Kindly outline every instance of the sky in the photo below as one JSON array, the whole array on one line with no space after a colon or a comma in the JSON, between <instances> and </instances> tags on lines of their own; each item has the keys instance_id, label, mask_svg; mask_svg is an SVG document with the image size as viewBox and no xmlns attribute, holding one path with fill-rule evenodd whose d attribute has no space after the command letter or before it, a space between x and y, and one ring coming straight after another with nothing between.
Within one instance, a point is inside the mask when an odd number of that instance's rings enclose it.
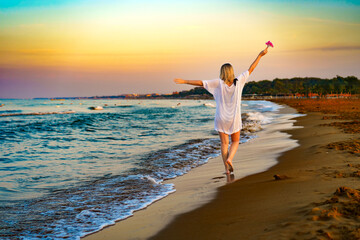
<instances>
[{"instance_id":1,"label":"sky","mask_svg":"<svg viewBox=\"0 0 360 240\"><path fill-rule=\"evenodd\" d=\"M251 1L219 0L131 0L125 1L97 0L36 0L32 1L0 0L0 98L68 97L114 95L132 93L170 93L174 91L189 90L191 86L173 84L172 79L177 78L203 80L218 78L221 65L228 62L233 65L236 74L246 71L257 56L266 47L265 42L270 40L274 45L262 59L250 77L249 81L271 80L275 78L310 77L332 78L338 75L360 77L360 1L311 1L255 0Z\"/></svg>"}]
</instances>

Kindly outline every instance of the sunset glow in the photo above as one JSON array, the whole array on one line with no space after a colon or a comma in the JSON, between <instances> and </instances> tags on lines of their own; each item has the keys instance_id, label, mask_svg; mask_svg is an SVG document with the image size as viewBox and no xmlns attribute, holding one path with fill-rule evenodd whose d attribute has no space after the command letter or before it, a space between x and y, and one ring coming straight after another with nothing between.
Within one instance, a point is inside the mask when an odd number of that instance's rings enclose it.
<instances>
[{"instance_id":1,"label":"sunset glow","mask_svg":"<svg viewBox=\"0 0 360 240\"><path fill-rule=\"evenodd\" d=\"M253 81L286 77L307 76L322 77L347 76L351 75L360 77L360 30L360 4L356 1L319 1L315 3L308 1L251 1L140 1L54 1L50 4L46 1L8 1L0 4L0 97L6 98L111 95L126 93L135 93L156 92L163 93L190 88L172 84L171 80L176 77L191 79L210 79L218 77L219 68L223 62L233 63L237 74L247 69L260 51L266 47L265 42L271 40L275 47L269 49L269 54L265 57L251 76Z\"/></svg>"}]
</instances>

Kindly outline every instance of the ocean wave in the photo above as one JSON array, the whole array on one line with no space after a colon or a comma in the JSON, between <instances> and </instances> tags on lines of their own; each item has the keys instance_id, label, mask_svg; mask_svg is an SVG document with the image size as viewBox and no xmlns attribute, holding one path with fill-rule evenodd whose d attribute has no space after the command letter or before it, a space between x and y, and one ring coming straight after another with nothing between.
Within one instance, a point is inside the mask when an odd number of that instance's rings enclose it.
<instances>
[{"instance_id":1,"label":"ocean wave","mask_svg":"<svg viewBox=\"0 0 360 240\"><path fill-rule=\"evenodd\" d=\"M243 131L246 132L253 133L262 130L262 126L263 124L267 124L271 122L271 118L266 116L259 112L251 112L247 113L242 113Z\"/></svg>"},{"instance_id":2,"label":"ocean wave","mask_svg":"<svg viewBox=\"0 0 360 240\"><path fill-rule=\"evenodd\" d=\"M133 105L122 105L118 104L120 105L109 106L109 105L103 107L106 108L132 108L135 106Z\"/></svg>"},{"instance_id":3,"label":"ocean wave","mask_svg":"<svg viewBox=\"0 0 360 240\"><path fill-rule=\"evenodd\" d=\"M119 175L108 174L103 176L87 180L75 186L64 189L53 189L46 196L34 199L13 201L0 207L0 213L2 217L0 221L2 228L1 236L5 239L19 238L30 239L41 238L46 235L50 239L58 238L79 239L80 237L99 230L108 225L114 224L115 221L127 218L132 215L134 211L144 208L153 202L175 191L173 184L163 184L164 180L173 178L184 174L191 169L207 162L209 158L220 154L220 143L218 138L212 139L196 139L180 145L147 154L137 163L137 167ZM15 219L14 216L23 216Z\"/></svg>"},{"instance_id":4,"label":"ocean wave","mask_svg":"<svg viewBox=\"0 0 360 240\"><path fill-rule=\"evenodd\" d=\"M20 113L23 111L21 110L2 110L1 109L0 114L7 114L16 113Z\"/></svg>"},{"instance_id":5,"label":"ocean wave","mask_svg":"<svg viewBox=\"0 0 360 240\"><path fill-rule=\"evenodd\" d=\"M268 117L263 114L259 112L251 112L243 114L247 117L244 118L247 120L259 121L262 124L266 124L270 123L272 118Z\"/></svg>"},{"instance_id":6,"label":"ocean wave","mask_svg":"<svg viewBox=\"0 0 360 240\"><path fill-rule=\"evenodd\" d=\"M12 113L0 114L0 117L17 116L34 115L42 115L59 114L71 114L76 112L74 111L63 111L61 112L40 112L24 113Z\"/></svg>"},{"instance_id":7,"label":"ocean wave","mask_svg":"<svg viewBox=\"0 0 360 240\"><path fill-rule=\"evenodd\" d=\"M203 105L207 107L217 108L215 107L217 106L211 103L204 103Z\"/></svg>"},{"instance_id":8,"label":"ocean wave","mask_svg":"<svg viewBox=\"0 0 360 240\"><path fill-rule=\"evenodd\" d=\"M248 101L249 105L251 105L251 107L257 109L258 111L265 112L273 112L283 107L281 105L275 104L271 102L265 101Z\"/></svg>"}]
</instances>

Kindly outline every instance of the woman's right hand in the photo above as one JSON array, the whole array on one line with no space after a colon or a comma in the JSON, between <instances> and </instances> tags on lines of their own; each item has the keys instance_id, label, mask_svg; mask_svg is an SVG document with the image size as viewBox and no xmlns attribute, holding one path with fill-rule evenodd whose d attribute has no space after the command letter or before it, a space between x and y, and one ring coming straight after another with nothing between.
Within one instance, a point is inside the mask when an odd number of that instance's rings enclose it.
<instances>
[{"instance_id":1,"label":"woman's right hand","mask_svg":"<svg viewBox=\"0 0 360 240\"><path fill-rule=\"evenodd\" d=\"M186 82L186 81L180 78L175 78L173 81L177 84L185 84Z\"/></svg>"}]
</instances>

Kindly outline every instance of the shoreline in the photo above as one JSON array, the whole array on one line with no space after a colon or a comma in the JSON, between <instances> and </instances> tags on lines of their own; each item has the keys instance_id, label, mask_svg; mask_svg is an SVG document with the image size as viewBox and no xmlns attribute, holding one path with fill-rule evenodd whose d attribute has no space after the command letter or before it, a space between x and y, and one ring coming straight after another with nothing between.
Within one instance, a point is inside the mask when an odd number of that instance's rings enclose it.
<instances>
[{"instance_id":1,"label":"shoreline","mask_svg":"<svg viewBox=\"0 0 360 240\"><path fill-rule=\"evenodd\" d=\"M250 162L258 160L261 161L263 155L267 153L267 159L273 159L267 162L268 166L264 166L263 172L276 163L276 158L287 149L293 148L297 146L296 141L290 139L289 134L280 132L281 129L292 128L294 120L287 120L285 124L281 122L273 124L268 124L273 127L264 127L264 130L257 133L258 137L244 144L239 144L239 150L234 159L235 168L235 175L233 179L226 179L223 173L223 165L221 156L209 159L207 163L191 170L189 173L171 180L164 181L164 183L174 183L176 191L148 206L144 209L134 212L132 216L124 220L118 221L113 225L107 226L97 232L81 237L84 239L146 239L156 234L160 231L168 224L174 220L176 216L180 215L198 208L210 202L216 197L219 187L226 185L232 185L227 183L255 173L260 171L255 169L251 169L251 163L246 170L240 167L245 166L246 162L242 162L242 158ZM290 118L297 111L287 106L285 106L279 110L277 114L282 114L286 118ZM250 151L246 154L239 154L243 148ZM261 147L267 151L259 154L258 147ZM274 140L280 148L274 146Z\"/></svg>"},{"instance_id":2,"label":"shoreline","mask_svg":"<svg viewBox=\"0 0 360 240\"><path fill-rule=\"evenodd\" d=\"M326 148L327 144L340 141L346 141L359 135L357 134L350 134L332 126L318 126L335 121L323 118L326 114L315 112L308 112L306 116L297 117L295 125L305 128L286 130L284 132L291 134L293 139L297 139L300 145L292 150L287 151L278 158L279 163L272 167L268 171L252 175L220 188L215 199L199 208L179 216L161 231L150 239L185 239L190 238L209 239L360 239L360 221L358 217L359 198L359 190L353 189L359 187L359 159L356 155L343 151ZM274 180L274 175L283 176L283 180Z\"/></svg>"}]
</instances>

